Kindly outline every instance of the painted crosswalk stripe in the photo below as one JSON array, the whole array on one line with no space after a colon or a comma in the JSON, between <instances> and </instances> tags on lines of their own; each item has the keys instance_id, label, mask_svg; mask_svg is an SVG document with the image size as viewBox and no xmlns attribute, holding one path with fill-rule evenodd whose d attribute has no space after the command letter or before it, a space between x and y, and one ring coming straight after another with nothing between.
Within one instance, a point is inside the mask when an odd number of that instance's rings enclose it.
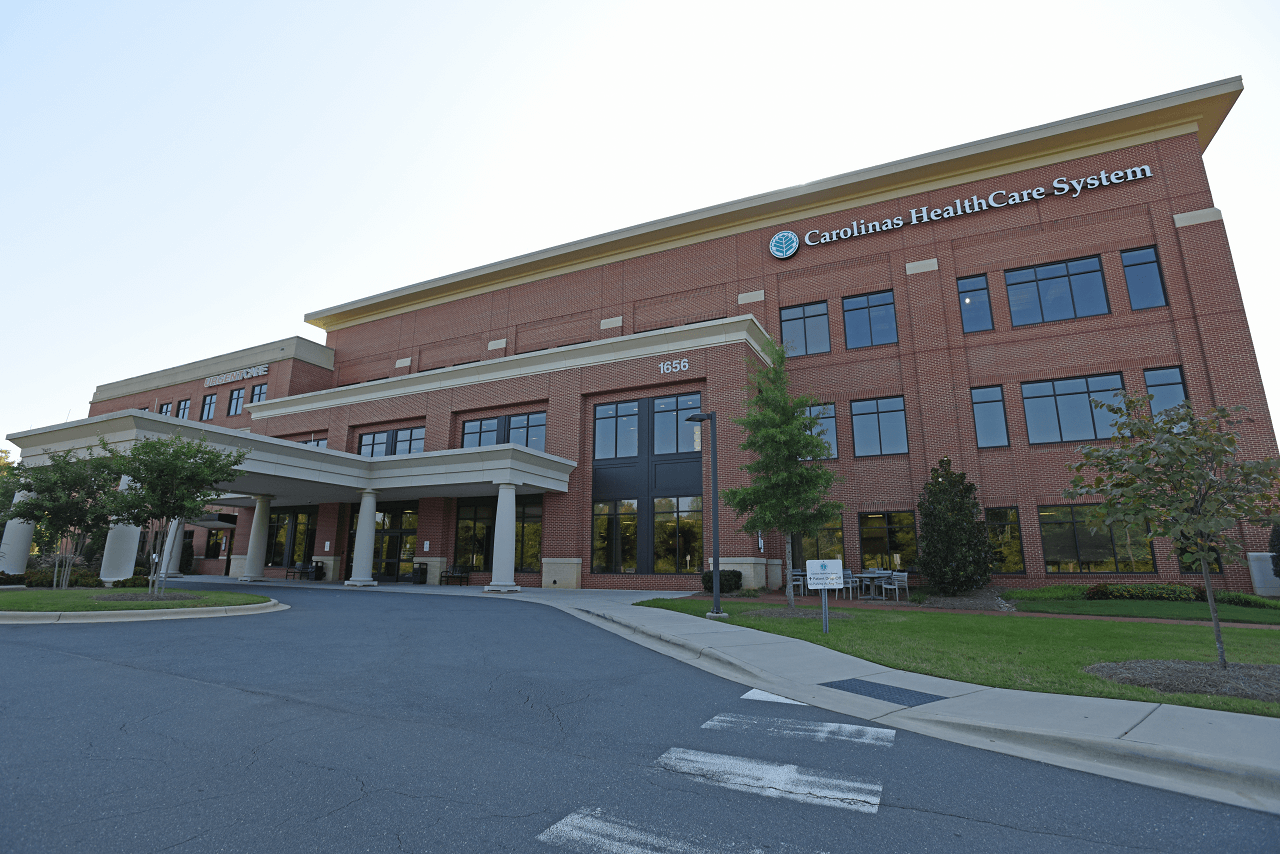
<instances>
[{"instance_id":1,"label":"painted crosswalk stripe","mask_svg":"<svg viewBox=\"0 0 1280 854\"><path fill-rule=\"evenodd\" d=\"M877 813L882 789L880 784L839 777L817 770L801 768L797 766L672 747L657 760L659 767L691 777L697 781L734 790L778 798L869 813Z\"/></svg>"},{"instance_id":2,"label":"painted crosswalk stripe","mask_svg":"<svg viewBox=\"0 0 1280 854\"><path fill-rule=\"evenodd\" d=\"M734 731L824 742L835 742L840 741L888 747L893 745L896 731L892 729L869 727L830 722L811 721L721 713L704 723L701 728L722 731Z\"/></svg>"},{"instance_id":3,"label":"painted crosswalk stripe","mask_svg":"<svg viewBox=\"0 0 1280 854\"><path fill-rule=\"evenodd\" d=\"M778 695L763 691L759 689L752 689L740 697L744 699L806 706L807 704Z\"/></svg>"},{"instance_id":4,"label":"painted crosswalk stripe","mask_svg":"<svg viewBox=\"0 0 1280 854\"><path fill-rule=\"evenodd\" d=\"M538 841L580 852L606 852L610 854L721 854L718 851L693 845L645 831L627 822L606 817L600 809L584 808L575 812L553 825L537 837Z\"/></svg>"}]
</instances>

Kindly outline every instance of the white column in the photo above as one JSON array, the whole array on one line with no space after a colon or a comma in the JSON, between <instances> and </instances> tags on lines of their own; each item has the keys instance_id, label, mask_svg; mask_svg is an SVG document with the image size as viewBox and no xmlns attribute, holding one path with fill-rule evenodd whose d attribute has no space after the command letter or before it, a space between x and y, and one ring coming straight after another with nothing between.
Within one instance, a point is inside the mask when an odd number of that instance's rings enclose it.
<instances>
[{"instance_id":1,"label":"white column","mask_svg":"<svg viewBox=\"0 0 1280 854\"><path fill-rule=\"evenodd\" d=\"M183 540L183 533L185 526L185 519L179 518L171 521L164 550L164 564L161 569L160 576L166 578L180 578L179 564Z\"/></svg>"},{"instance_id":2,"label":"white column","mask_svg":"<svg viewBox=\"0 0 1280 854\"><path fill-rule=\"evenodd\" d=\"M9 520L6 524L2 540L0 540L0 571L15 575L24 574L35 530L35 524L15 518ZM16 504L32 496L32 493L16 492L12 503Z\"/></svg>"},{"instance_id":3,"label":"white column","mask_svg":"<svg viewBox=\"0 0 1280 854\"><path fill-rule=\"evenodd\" d=\"M106 540L100 570L100 578L110 586L112 582L128 578L133 575L141 531L141 527L125 524L117 524L110 528ZM122 476L119 486L119 491L125 491L131 481L128 476Z\"/></svg>"},{"instance_id":4,"label":"white column","mask_svg":"<svg viewBox=\"0 0 1280 854\"><path fill-rule=\"evenodd\" d=\"M376 515L376 491L371 489L362 490L353 554L352 578L344 582L346 586L376 586L377 582L372 579L373 556L375 536Z\"/></svg>"},{"instance_id":5,"label":"white column","mask_svg":"<svg viewBox=\"0 0 1280 854\"><path fill-rule=\"evenodd\" d=\"M268 543L270 504L272 496L268 495L254 496L255 504L254 516L251 525L248 548L241 580L249 582L265 580L264 572Z\"/></svg>"},{"instance_id":6,"label":"white column","mask_svg":"<svg viewBox=\"0 0 1280 854\"><path fill-rule=\"evenodd\" d=\"M515 491L515 484L499 484L499 490L496 515L493 554L493 569L491 583L484 588L486 592L518 592L522 589L514 583L516 534Z\"/></svg>"}]
</instances>

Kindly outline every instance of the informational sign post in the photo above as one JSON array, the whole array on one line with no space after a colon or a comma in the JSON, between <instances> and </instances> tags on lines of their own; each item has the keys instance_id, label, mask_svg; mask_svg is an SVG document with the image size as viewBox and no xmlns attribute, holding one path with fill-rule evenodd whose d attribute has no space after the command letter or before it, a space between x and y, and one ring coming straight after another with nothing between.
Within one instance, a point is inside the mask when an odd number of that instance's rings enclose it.
<instances>
[{"instance_id":1,"label":"informational sign post","mask_svg":"<svg viewBox=\"0 0 1280 854\"><path fill-rule=\"evenodd\" d=\"M829 617L827 591L833 589L841 589L844 585L842 560L838 559L831 560L810 560L806 562L806 584L810 590L819 590L821 594L823 633L829 633Z\"/></svg>"}]
</instances>

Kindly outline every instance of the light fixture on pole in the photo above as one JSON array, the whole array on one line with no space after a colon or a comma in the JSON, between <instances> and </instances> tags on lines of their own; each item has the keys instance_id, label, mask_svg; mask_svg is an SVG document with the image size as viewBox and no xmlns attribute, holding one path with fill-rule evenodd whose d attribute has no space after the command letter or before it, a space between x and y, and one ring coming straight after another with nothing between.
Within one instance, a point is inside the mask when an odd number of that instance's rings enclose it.
<instances>
[{"instance_id":1,"label":"light fixture on pole","mask_svg":"<svg viewBox=\"0 0 1280 854\"><path fill-rule=\"evenodd\" d=\"M720 583L718 511L719 500L718 495L718 470L716 436L716 412L707 413L697 412L687 417L686 421L699 423L699 430L702 422L709 421L711 428L710 462L711 466L712 503L712 571L713 611L706 616L714 618L722 618L727 616L720 608Z\"/></svg>"}]
</instances>

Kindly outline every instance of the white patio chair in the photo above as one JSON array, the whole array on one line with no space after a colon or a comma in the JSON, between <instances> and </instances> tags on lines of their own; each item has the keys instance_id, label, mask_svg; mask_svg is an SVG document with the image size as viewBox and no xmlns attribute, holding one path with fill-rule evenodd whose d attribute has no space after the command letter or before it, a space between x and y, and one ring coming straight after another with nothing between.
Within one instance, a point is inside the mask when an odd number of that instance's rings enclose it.
<instances>
[{"instance_id":1,"label":"white patio chair","mask_svg":"<svg viewBox=\"0 0 1280 854\"><path fill-rule=\"evenodd\" d=\"M908 592L907 577L907 572L892 572L891 574L876 581L881 590L881 595L887 599L887 591L893 588L895 595L895 601L899 601L899 591Z\"/></svg>"},{"instance_id":2,"label":"white patio chair","mask_svg":"<svg viewBox=\"0 0 1280 854\"><path fill-rule=\"evenodd\" d=\"M789 574L789 581L792 586L794 595L804 595L806 591L805 585L806 577L806 573L792 568Z\"/></svg>"},{"instance_id":3,"label":"white patio chair","mask_svg":"<svg viewBox=\"0 0 1280 854\"><path fill-rule=\"evenodd\" d=\"M843 589L851 601L854 597L854 586L857 580L853 577L853 573L851 569L845 568L843 571ZM839 596L839 591L837 591L837 599Z\"/></svg>"}]
</instances>

